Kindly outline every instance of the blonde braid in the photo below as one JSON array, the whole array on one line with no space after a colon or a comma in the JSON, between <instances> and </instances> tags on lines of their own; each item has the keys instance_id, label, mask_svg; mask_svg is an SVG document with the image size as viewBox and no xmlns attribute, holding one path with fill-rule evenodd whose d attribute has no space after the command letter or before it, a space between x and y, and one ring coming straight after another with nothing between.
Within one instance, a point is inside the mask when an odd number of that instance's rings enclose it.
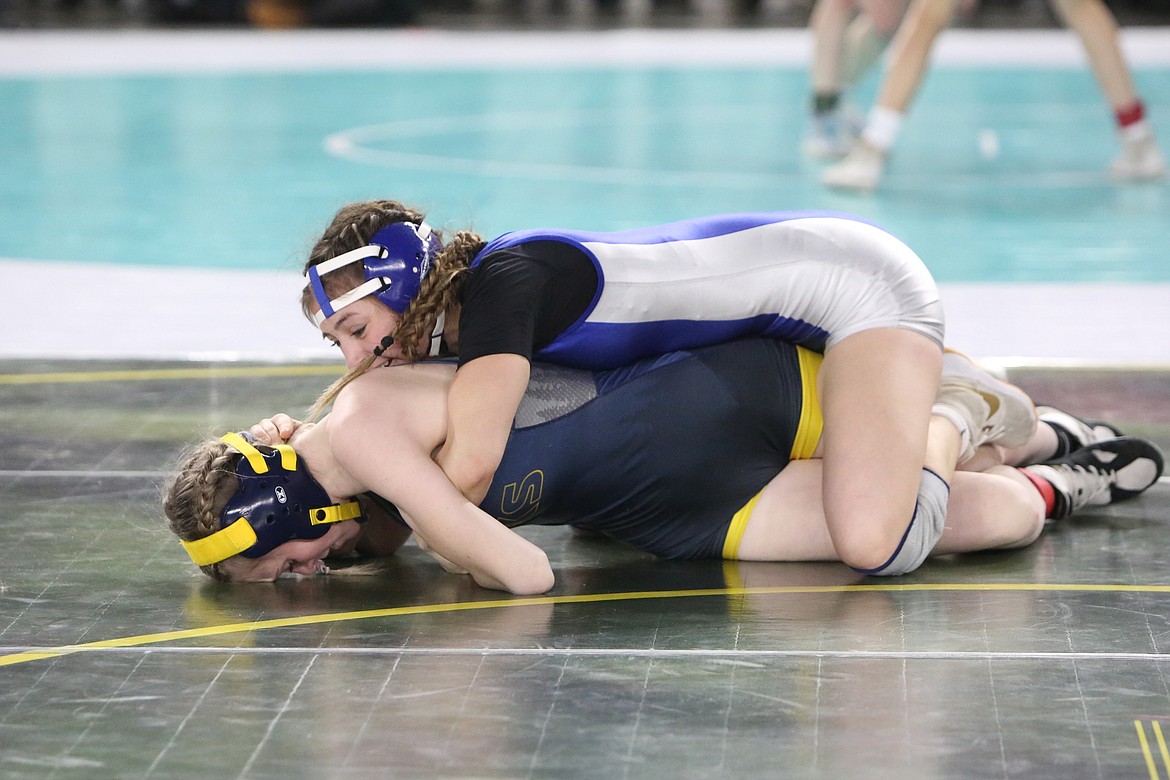
<instances>
[{"instance_id":1,"label":"blonde braid","mask_svg":"<svg viewBox=\"0 0 1170 780\"><path fill-rule=\"evenodd\" d=\"M194 447L181 458L179 468L166 487L163 503L163 510L171 530L183 541L192 541L209 536L218 530L219 517L223 507L238 488L234 465L240 454L219 440L210 440ZM210 576L219 580L227 579L217 563L199 567Z\"/></svg>"}]
</instances>

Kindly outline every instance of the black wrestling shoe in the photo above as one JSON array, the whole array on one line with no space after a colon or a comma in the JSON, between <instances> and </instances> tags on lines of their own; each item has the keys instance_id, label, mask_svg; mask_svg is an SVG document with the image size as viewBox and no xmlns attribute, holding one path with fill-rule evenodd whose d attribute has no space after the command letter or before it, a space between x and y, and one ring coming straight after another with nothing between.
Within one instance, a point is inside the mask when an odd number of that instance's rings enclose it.
<instances>
[{"instance_id":1,"label":"black wrestling shoe","mask_svg":"<svg viewBox=\"0 0 1170 780\"><path fill-rule=\"evenodd\" d=\"M1051 515L1052 519L1061 519L1086 506L1101 506L1133 498L1152 486L1162 474L1164 463L1162 452L1153 443L1137 437L1125 436L1095 442L1060 459L1041 464L1027 467L1027 471L1049 482L1055 490L1056 500Z\"/></svg>"},{"instance_id":2,"label":"black wrestling shoe","mask_svg":"<svg viewBox=\"0 0 1170 780\"><path fill-rule=\"evenodd\" d=\"M1109 439L1123 436L1123 432L1111 424L1101 421L1083 419L1051 406L1037 406L1039 421L1045 422L1058 429L1058 437L1063 433L1067 443L1067 452L1071 453L1090 444Z\"/></svg>"}]
</instances>

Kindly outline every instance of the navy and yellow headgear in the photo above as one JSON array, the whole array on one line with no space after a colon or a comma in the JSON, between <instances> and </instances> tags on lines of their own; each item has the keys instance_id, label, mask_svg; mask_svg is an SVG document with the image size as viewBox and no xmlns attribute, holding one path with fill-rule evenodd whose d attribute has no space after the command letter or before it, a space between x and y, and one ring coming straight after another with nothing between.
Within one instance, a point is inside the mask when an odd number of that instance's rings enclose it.
<instances>
[{"instance_id":1,"label":"navy and yellow headgear","mask_svg":"<svg viewBox=\"0 0 1170 780\"><path fill-rule=\"evenodd\" d=\"M296 453L290 445L276 445L263 452L238 433L228 433L220 439L241 454L235 468L239 487L225 506L220 517L220 529L206 538L181 543L198 566L214 564L236 555L257 559L287 541L317 539L327 533L329 524L346 520L364 520L362 510L356 500L335 504L306 468L299 465Z\"/></svg>"}]
</instances>

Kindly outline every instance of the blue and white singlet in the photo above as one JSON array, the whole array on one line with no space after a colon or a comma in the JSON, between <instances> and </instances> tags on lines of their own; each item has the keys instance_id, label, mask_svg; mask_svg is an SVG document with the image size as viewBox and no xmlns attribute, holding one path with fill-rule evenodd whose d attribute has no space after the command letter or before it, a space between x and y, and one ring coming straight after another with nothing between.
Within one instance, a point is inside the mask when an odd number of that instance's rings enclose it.
<instances>
[{"instance_id":1,"label":"blue and white singlet","mask_svg":"<svg viewBox=\"0 0 1170 780\"><path fill-rule=\"evenodd\" d=\"M908 246L886 231L854 216L820 211L731 213L614 233L537 229L507 233L488 243L472 262L472 268L493 252L533 241L559 241L582 250L594 263L599 279L598 291L583 317L534 354L532 358L582 368L611 368L648 356L755 335L783 339L820 352L858 331L884 327L906 328L943 344L943 314L938 288L923 262Z\"/></svg>"}]
</instances>

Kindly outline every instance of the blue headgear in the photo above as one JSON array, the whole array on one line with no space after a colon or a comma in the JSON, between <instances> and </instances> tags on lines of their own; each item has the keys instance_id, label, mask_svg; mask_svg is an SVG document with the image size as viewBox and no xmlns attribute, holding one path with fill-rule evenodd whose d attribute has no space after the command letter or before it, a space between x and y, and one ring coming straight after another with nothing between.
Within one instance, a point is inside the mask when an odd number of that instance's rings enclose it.
<instances>
[{"instance_id":1,"label":"blue headgear","mask_svg":"<svg viewBox=\"0 0 1170 780\"><path fill-rule=\"evenodd\" d=\"M207 537L182 543L195 563L200 566L216 563L236 555L258 559L283 543L296 539L316 539L328 532L328 524L352 519L363 520L362 510L356 500L334 505L326 492L305 468L299 468L296 452L289 445L277 445L265 453L256 448L242 434L228 433L220 439L242 454L235 469L239 487L221 512L219 530Z\"/></svg>"},{"instance_id":2,"label":"blue headgear","mask_svg":"<svg viewBox=\"0 0 1170 780\"><path fill-rule=\"evenodd\" d=\"M433 258L443 248L440 239L426 223L395 222L383 228L374 235L369 244L308 268L306 272L313 295L320 309L313 317L314 323L319 327L325 319L354 302L372 294L393 311L401 315L418 292L421 283L430 269ZM333 299L329 298L321 281L321 276L358 260L363 263L365 282Z\"/></svg>"}]
</instances>

